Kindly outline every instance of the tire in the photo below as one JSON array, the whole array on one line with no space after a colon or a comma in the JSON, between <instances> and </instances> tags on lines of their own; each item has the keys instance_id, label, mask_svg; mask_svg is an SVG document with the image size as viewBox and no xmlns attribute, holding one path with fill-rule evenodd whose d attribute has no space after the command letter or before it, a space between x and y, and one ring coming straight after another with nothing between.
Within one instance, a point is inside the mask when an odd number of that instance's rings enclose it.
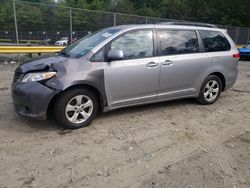
<instances>
[{"instance_id":1,"label":"tire","mask_svg":"<svg viewBox=\"0 0 250 188\"><path fill-rule=\"evenodd\" d=\"M74 89L66 91L60 95L55 104L54 112L56 120L59 124L66 128L71 129L76 129L88 126L93 120L96 116L98 112L98 106L99 108L98 100L97 96L94 93L87 89Z\"/></svg>"},{"instance_id":2,"label":"tire","mask_svg":"<svg viewBox=\"0 0 250 188\"><path fill-rule=\"evenodd\" d=\"M197 98L198 102L204 105L208 105L212 104L217 101L217 100L220 96L222 89L222 82L220 78L218 76L214 75L209 75L204 81L202 85L199 93L199 97Z\"/></svg>"}]
</instances>

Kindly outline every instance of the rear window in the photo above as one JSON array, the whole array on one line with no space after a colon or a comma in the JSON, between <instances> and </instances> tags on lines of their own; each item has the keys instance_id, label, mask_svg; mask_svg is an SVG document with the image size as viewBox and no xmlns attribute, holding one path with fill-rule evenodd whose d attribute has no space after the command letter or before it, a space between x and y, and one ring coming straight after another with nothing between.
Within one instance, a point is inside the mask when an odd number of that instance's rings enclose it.
<instances>
[{"instance_id":1,"label":"rear window","mask_svg":"<svg viewBox=\"0 0 250 188\"><path fill-rule=\"evenodd\" d=\"M163 55L173 55L184 54L197 53L199 52L199 48L198 39L195 31L191 30L159 30L160 46L160 50L161 50L160 54Z\"/></svg>"},{"instance_id":2,"label":"rear window","mask_svg":"<svg viewBox=\"0 0 250 188\"><path fill-rule=\"evenodd\" d=\"M203 42L205 52L214 52L225 51L229 51L231 49L231 45L230 44L226 38L221 32L215 31L204 31L200 30L199 32Z\"/></svg>"}]
</instances>

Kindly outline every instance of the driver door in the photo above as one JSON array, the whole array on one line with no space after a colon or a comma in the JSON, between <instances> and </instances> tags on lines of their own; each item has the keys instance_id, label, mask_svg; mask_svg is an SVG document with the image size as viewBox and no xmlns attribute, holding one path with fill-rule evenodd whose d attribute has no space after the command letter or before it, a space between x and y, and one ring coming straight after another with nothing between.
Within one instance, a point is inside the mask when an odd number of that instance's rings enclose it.
<instances>
[{"instance_id":1,"label":"driver door","mask_svg":"<svg viewBox=\"0 0 250 188\"><path fill-rule=\"evenodd\" d=\"M154 44L154 34L152 29L145 29L143 30L137 30L128 32L117 38L110 43L110 49L121 50L123 51L124 57L122 60L114 61L109 62L104 70L105 86L108 104L110 108L114 108L123 106L127 106L151 102L155 101L157 98L157 94L159 82L160 70L159 57L154 57L155 53Z\"/></svg>"}]
</instances>

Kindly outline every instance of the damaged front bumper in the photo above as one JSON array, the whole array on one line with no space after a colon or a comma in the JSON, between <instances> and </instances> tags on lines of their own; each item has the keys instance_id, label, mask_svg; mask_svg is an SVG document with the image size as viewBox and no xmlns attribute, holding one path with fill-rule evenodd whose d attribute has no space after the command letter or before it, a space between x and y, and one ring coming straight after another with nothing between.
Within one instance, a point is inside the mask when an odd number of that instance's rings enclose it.
<instances>
[{"instance_id":1,"label":"damaged front bumper","mask_svg":"<svg viewBox=\"0 0 250 188\"><path fill-rule=\"evenodd\" d=\"M26 83L19 83L15 85L12 86L12 97L15 109L18 114L25 117L37 120L45 120L47 117L47 111L50 103L53 98L58 92L58 91L51 88L39 82L30 82Z\"/></svg>"}]
</instances>

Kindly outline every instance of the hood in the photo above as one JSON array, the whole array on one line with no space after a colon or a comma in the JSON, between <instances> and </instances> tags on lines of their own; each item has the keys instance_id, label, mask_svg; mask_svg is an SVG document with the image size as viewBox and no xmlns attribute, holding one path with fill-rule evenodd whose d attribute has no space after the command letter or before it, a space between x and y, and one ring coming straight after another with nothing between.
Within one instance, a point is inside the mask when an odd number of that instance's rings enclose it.
<instances>
[{"instance_id":1,"label":"hood","mask_svg":"<svg viewBox=\"0 0 250 188\"><path fill-rule=\"evenodd\" d=\"M250 52L250 48L240 48L239 51L242 52Z\"/></svg>"},{"instance_id":2,"label":"hood","mask_svg":"<svg viewBox=\"0 0 250 188\"><path fill-rule=\"evenodd\" d=\"M68 61L68 58L61 56L56 55L58 54L47 54L49 55L38 56L40 57L32 58L32 59L21 64L19 66L16 71L18 72L25 73L31 71L36 71L45 69L50 67L54 65L59 63Z\"/></svg>"}]
</instances>

